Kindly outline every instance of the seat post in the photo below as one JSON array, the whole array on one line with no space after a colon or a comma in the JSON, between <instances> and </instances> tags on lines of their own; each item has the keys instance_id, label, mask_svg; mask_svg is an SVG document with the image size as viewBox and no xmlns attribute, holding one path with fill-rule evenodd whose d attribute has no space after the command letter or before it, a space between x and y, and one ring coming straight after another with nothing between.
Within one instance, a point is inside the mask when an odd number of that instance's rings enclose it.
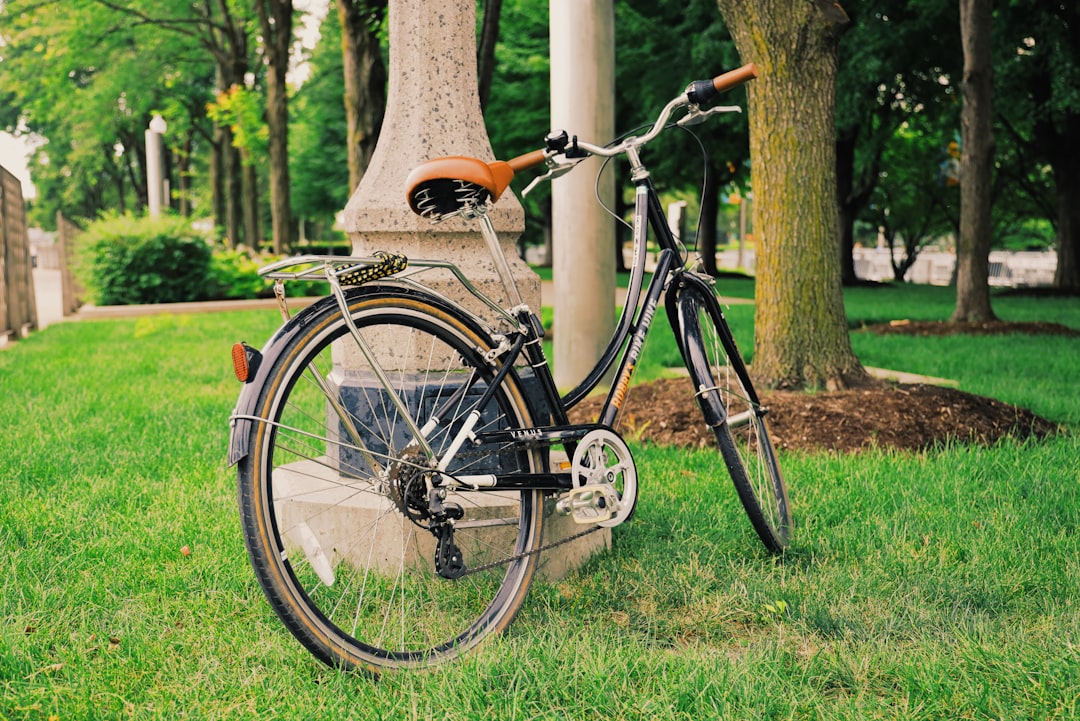
<instances>
[{"instance_id":1,"label":"seat post","mask_svg":"<svg viewBox=\"0 0 1080 721\"><path fill-rule=\"evenodd\" d=\"M503 285L513 309L523 305L523 300L501 246L497 233L485 208L477 208L482 235L494 262L495 268Z\"/></svg>"}]
</instances>

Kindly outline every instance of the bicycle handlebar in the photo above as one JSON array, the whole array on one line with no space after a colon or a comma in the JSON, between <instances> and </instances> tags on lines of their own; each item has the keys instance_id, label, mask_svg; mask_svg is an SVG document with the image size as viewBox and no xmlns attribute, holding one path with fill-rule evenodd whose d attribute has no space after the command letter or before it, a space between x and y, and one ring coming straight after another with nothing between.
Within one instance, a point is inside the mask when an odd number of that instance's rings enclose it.
<instances>
[{"instance_id":1,"label":"bicycle handlebar","mask_svg":"<svg viewBox=\"0 0 1080 721\"><path fill-rule=\"evenodd\" d=\"M690 105L696 106L708 102L720 94L758 77L756 64L750 63L707 80L696 81L690 84L685 92L668 103L662 111L650 130L642 136L631 137L614 146L606 147L574 139L575 147L592 155L610 157L623 153L630 147L639 147L649 142L662 131L671 115L676 109ZM541 165L560 152L545 149L538 149L511 159L507 162L516 174Z\"/></svg>"},{"instance_id":2,"label":"bicycle handlebar","mask_svg":"<svg viewBox=\"0 0 1080 721\"><path fill-rule=\"evenodd\" d=\"M580 160L590 155L612 157L627 153L636 169L641 167L636 151L654 139L666 126L673 112L681 108L690 108L677 124L686 125L700 122L713 113L739 111L737 106L716 106L703 110L699 106L720 94L757 77L757 66L749 64L710 79L693 82L683 93L667 103L650 129L643 135L626 137L607 146L600 146L580 140L576 135L571 139L564 130L550 133L544 148L532 151L503 162L485 163L476 159L457 157L436 159L414 169L409 175L407 194L410 206L416 213L438 220L475 205L472 201L496 201L513 177L523 171L543 165L547 165L547 172L534 178L521 194L525 195L539 183L559 176L573 169ZM468 199L461 198L460 191L466 188Z\"/></svg>"}]
</instances>

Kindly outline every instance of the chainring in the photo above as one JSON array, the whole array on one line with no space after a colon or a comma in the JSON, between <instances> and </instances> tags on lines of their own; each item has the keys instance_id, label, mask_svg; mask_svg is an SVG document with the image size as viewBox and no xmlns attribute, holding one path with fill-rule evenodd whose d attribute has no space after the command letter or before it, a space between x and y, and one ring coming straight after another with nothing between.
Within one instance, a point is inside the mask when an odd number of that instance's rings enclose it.
<instances>
[{"instance_id":1,"label":"chainring","mask_svg":"<svg viewBox=\"0 0 1080 721\"><path fill-rule=\"evenodd\" d=\"M573 456L571 466L571 477L575 490L592 486L609 486L618 498L618 506L607 520L599 521L597 525L610 528L620 524L632 517L637 501L637 470L629 448L619 435L611 429L601 428L590 431L580 439Z\"/></svg>"}]
</instances>

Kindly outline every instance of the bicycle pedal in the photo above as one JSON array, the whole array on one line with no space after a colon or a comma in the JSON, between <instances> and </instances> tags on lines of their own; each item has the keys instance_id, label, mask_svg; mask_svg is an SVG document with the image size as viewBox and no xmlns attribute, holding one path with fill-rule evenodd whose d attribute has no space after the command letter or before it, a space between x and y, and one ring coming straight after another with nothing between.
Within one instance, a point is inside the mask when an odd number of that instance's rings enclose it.
<instances>
[{"instance_id":1,"label":"bicycle pedal","mask_svg":"<svg viewBox=\"0 0 1080 721\"><path fill-rule=\"evenodd\" d=\"M556 502L556 509L560 514L572 516L575 523L583 525L604 522L614 517L619 510L621 504L618 492L611 484L591 484L570 490Z\"/></svg>"}]
</instances>

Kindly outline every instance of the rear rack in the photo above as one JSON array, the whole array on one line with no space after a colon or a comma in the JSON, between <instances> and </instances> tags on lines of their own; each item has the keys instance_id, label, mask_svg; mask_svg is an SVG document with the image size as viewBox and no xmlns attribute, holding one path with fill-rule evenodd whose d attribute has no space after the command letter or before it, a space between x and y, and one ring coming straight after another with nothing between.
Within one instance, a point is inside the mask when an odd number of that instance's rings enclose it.
<instances>
[{"instance_id":1,"label":"rear rack","mask_svg":"<svg viewBox=\"0 0 1080 721\"><path fill-rule=\"evenodd\" d=\"M404 255L378 251L371 256L304 255L289 257L267 265L259 270L260 276L275 281L275 293L280 299L284 294L282 284L287 281L330 281L332 285L354 286L382 278L389 278L394 282L444 298L446 297L413 277L430 270L443 270L449 272L466 290L494 312L501 319L517 327L518 321L498 304L478 289L456 265L447 261L418 259L406 259Z\"/></svg>"}]
</instances>

